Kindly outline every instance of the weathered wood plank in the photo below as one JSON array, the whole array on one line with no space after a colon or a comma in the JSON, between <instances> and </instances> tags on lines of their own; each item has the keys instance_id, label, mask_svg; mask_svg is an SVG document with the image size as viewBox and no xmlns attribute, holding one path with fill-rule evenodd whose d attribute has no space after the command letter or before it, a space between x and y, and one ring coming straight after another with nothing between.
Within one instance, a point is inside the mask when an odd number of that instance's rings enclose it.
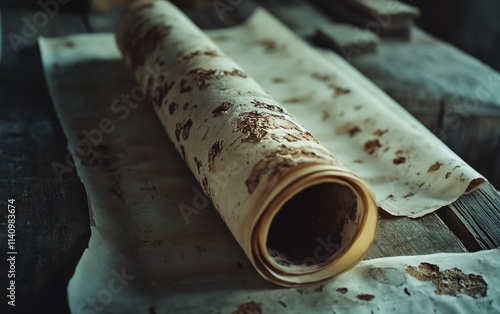
<instances>
[{"instance_id":1,"label":"weathered wood plank","mask_svg":"<svg viewBox=\"0 0 500 314\"><path fill-rule=\"evenodd\" d=\"M358 11L366 16L371 16L375 15L391 19L392 20L400 18L401 19L414 19L420 15L420 10L415 7L396 0L339 0L354 8Z\"/></svg>"},{"instance_id":2,"label":"weathered wood plank","mask_svg":"<svg viewBox=\"0 0 500 314\"><path fill-rule=\"evenodd\" d=\"M485 187L475 192L462 197L448 207L440 209L437 214L446 222L448 226L461 240L466 245L469 250L473 251L496 248L500 247L500 194L491 184L487 184Z\"/></svg>"},{"instance_id":3,"label":"weathered wood plank","mask_svg":"<svg viewBox=\"0 0 500 314\"><path fill-rule=\"evenodd\" d=\"M405 41L409 39L410 31L414 21L420 14L419 9L398 1L388 0L349 0L327 1L312 0L316 5L327 12L338 21L356 25L362 28L374 32L381 37L386 37Z\"/></svg>"},{"instance_id":4,"label":"weathered wood plank","mask_svg":"<svg viewBox=\"0 0 500 314\"><path fill-rule=\"evenodd\" d=\"M370 53L376 51L379 40L378 36L369 31L365 30L346 24L329 23L331 24L319 26L317 30L317 36L323 41L332 49L341 55L345 55L352 51L359 51L359 53Z\"/></svg>"},{"instance_id":5,"label":"weathered wood plank","mask_svg":"<svg viewBox=\"0 0 500 314\"><path fill-rule=\"evenodd\" d=\"M429 254L443 252L464 252L468 250L453 233L434 212L418 219L413 219L405 217L398 217L392 216L380 210L379 228L376 239L374 243L367 254L366 259L379 258L377 257Z\"/></svg>"},{"instance_id":6,"label":"weathered wood plank","mask_svg":"<svg viewBox=\"0 0 500 314\"><path fill-rule=\"evenodd\" d=\"M79 179L74 171L64 176L64 181L59 182L51 166L54 161L66 163L66 141L56 117L45 85L38 48L36 44L36 35L61 35L85 31L80 16L61 13L48 20L47 24L36 29L35 36L26 36L22 35L23 17L31 18L36 11L3 9L2 14L3 49L2 54L2 74L0 80L0 101L3 113L0 117L0 139L2 143L0 154L0 188L5 198L1 202L4 206L7 198L15 198L17 211L16 222L16 248L18 252L16 266L16 309L20 313L30 312L35 308L41 312L64 313L68 311L66 292L67 284L82 253L87 245L89 236L89 221L85 193ZM10 32L25 38L16 50L7 37ZM0 227L0 241L5 244L7 227L3 218ZM3 255L0 273L2 281L7 278L5 272L8 268Z\"/></svg>"}]
</instances>

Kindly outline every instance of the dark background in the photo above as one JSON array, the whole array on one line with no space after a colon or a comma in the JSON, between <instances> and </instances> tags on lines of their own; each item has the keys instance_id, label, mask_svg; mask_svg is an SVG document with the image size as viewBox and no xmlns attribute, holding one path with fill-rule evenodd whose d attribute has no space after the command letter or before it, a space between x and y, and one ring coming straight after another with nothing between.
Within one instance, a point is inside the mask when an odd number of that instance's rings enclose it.
<instances>
[{"instance_id":1,"label":"dark background","mask_svg":"<svg viewBox=\"0 0 500 314\"><path fill-rule=\"evenodd\" d=\"M405 0L405 2L421 8L422 14L417 23L420 27L437 37L450 43L472 55L498 70L500 70L500 59L499 55L500 45L500 1L496 0L441 0L437 1L419 0Z\"/></svg>"},{"instance_id":2,"label":"dark background","mask_svg":"<svg viewBox=\"0 0 500 314\"><path fill-rule=\"evenodd\" d=\"M450 43L476 57L497 70L500 70L500 58L498 57L500 49L500 1L496 0L441 0L437 1L421 0L404 0L404 2L421 8L422 13L421 17L417 20L417 24L424 29L437 37ZM0 0L0 4L6 7L18 7L39 9L37 4L38 0ZM86 11L90 6L90 0L72 0L66 5L64 5L64 9L69 11L78 12ZM184 1L173 1L176 2L186 2Z\"/></svg>"}]
</instances>

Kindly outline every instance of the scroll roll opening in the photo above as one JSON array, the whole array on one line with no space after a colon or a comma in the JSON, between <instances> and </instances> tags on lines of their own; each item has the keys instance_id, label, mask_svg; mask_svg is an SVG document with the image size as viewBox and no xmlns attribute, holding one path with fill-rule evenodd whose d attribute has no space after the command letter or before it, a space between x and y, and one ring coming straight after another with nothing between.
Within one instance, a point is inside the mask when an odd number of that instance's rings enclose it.
<instances>
[{"instance_id":1,"label":"scroll roll opening","mask_svg":"<svg viewBox=\"0 0 500 314\"><path fill-rule=\"evenodd\" d=\"M283 278L288 282L281 285L292 285L307 282L321 282L350 268L363 258L375 238L378 216L377 207L372 194L366 190L366 186L356 176L341 168L335 166L314 164L299 167L295 170L301 174L292 174L293 177L299 177L295 181L276 187L277 193L265 210L253 230L255 258L259 261L257 269L264 277Z\"/></svg>"}]
</instances>

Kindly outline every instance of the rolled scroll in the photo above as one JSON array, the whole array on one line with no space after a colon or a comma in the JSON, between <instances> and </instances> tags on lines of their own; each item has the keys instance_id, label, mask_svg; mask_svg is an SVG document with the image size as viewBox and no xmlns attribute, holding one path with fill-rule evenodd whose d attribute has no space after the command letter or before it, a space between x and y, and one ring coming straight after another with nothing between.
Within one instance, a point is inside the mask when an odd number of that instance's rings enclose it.
<instances>
[{"instance_id":1,"label":"rolled scroll","mask_svg":"<svg viewBox=\"0 0 500 314\"><path fill-rule=\"evenodd\" d=\"M164 1L139 1L125 10L117 25L116 38L125 60L137 80L147 91L156 112L171 140L228 227L258 272L267 280L285 287L324 281L350 268L360 261L374 240L377 222L377 205L370 190L358 177L348 170L298 122L172 4Z\"/></svg>"}]
</instances>

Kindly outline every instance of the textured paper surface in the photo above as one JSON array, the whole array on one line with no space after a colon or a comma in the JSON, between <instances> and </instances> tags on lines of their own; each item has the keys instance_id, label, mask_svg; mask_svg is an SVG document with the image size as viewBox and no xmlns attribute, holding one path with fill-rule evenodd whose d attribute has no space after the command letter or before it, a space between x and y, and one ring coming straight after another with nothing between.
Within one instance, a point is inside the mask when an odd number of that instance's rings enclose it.
<instances>
[{"instance_id":1,"label":"textured paper surface","mask_svg":"<svg viewBox=\"0 0 500 314\"><path fill-rule=\"evenodd\" d=\"M330 52L319 53L303 42L284 26L263 10L257 10L249 21L244 25L230 29L208 31L210 35L220 47L249 73L268 92L307 128L329 150L335 153L335 157L349 169L363 178L374 190L379 206L393 215L419 217L451 203L463 194L479 188L486 180L467 164L398 104L360 74L337 54Z\"/></svg>"},{"instance_id":2,"label":"textured paper surface","mask_svg":"<svg viewBox=\"0 0 500 314\"><path fill-rule=\"evenodd\" d=\"M178 274L166 272L163 268L158 269L162 276L145 277L130 270L127 275L137 275L121 293L114 295L111 303L102 307L102 313L148 313L144 309L154 309L156 313L261 313L265 314L292 313L349 313L498 313L500 309L500 278L497 274L500 263L500 250L471 253L445 253L429 255L380 258L362 262L352 269L336 277L327 284L310 286L302 288L275 288L267 286L244 264L240 270L230 266L225 270L209 261L205 264L191 269L192 273L182 280L174 279ZM93 241L80 262L69 286L70 305L74 313L86 313L75 309L89 309L85 298L98 296L100 289L106 289L109 279L114 278L113 270L121 270L126 261L116 249L102 242L98 233L94 233ZM147 283L138 283L145 278Z\"/></svg>"},{"instance_id":3,"label":"textured paper surface","mask_svg":"<svg viewBox=\"0 0 500 314\"><path fill-rule=\"evenodd\" d=\"M128 8L118 22L116 29L117 43L137 82L147 89L154 108L169 137L232 233L258 271L265 278L275 283L289 285L317 282L328 278L351 267L363 257L374 238L377 220L377 209L374 197L367 185L338 162L333 151L329 152L293 117L218 47L179 10L166 1L146 2ZM319 239L331 243L331 254L324 262L308 258L318 244ZM221 186L221 178L228 182Z\"/></svg>"},{"instance_id":4,"label":"textured paper surface","mask_svg":"<svg viewBox=\"0 0 500 314\"><path fill-rule=\"evenodd\" d=\"M70 147L74 147L81 139L80 131L98 128L103 118L109 118L117 129L105 135L101 144L76 170L89 190L90 200L96 222L108 221L104 230L93 226L91 243L81 260L68 290L72 311L76 313L146 312L155 309L158 313L203 311L230 312L252 300L259 304L265 313L269 313L316 306L321 311L331 311L334 304L342 308L354 308L356 313L365 310L397 308L392 300L375 298L369 302L358 298L358 294L372 294L380 288L364 291L365 283L347 287L352 294L343 294L330 288L341 276L328 285L301 290L273 288L259 277L212 207L203 196L198 185L170 143L150 104L124 107L123 95L130 95L137 86L119 56L111 35L86 35L41 40L41 51L50 90ZM433 301L429 307L460 311L460 307L478 303L481 309L494 310L496 305L493 301L499 292L491 288L485 298L475 299L459 294L458 298L432 294L433 286L427 284L424 296L431 295ZM498 251L491 251L491 261L476 254L453 256L453 260L469 265L464 271L483 275L487 283L495 283L491 265L497 259ZM194 210L188 220L179 209L180 205L191 206ZM362 265L344 275L349 281L351 274ZM414 267L423 260L415 257ZM329 296L315 294L326 290ZM142 126L140 132L134 132L138 125ZM92 311L92 300L98 308ZM275 292L284 292L272 299ZM402 298L397 304L407 304ZM452 267L445 263L442 267Z\"/></svg>"},{"instance_id":5,"label":"textured paper surface","mask_svg":"<svg viewBox=\"0 0 500 314\"><path fill-rule=\"evenodd\" d=\"M380 259L364 262L325 285L315 285L300 289L278 288L263 280L254 269L212 206L200 196L201 190L185 164L168 142L168 138L149 103L143 103L130 111L128 116L121 121L125 111L113 112L109 106L123 94L127 95L137 86L123 63L103 52L108 45L114 45L110 35L85 35L58 39L42 39L41 50L51 88L60 87L60 92L53 94L59 118L72 124L62 123L66 134L73 134L72 130L93 129L104 118L109 118L118 130L131 129L138 124L145 125L142 131L123 139L118 132L115 138L104 137L101 148L117 145L123 148L119 154L95 152L98 164L93 167L78 166L78 173L84 182L90 182L93 187L90 200L96 221L110 220L112 229L102 230L93 226L89 248L85 251L68 288L69 303L72 313L189 313L203 312L231 313L245 307L257 307L264 313L306 312L312 308L318 313L400 313L443 312L464 313L479 312L494 313L499 311L500 284L498 275L500 252L496 250L467 254L444 254ZM404 272L407 266L418 266L423 262L439 265L441 271L457 267L465 274L481 275L488 286L486 296L477 299L463 294L451 295L435 294L436 286L431 282L420 281ZM62 60L76 52L68 52L67 42L74 43L72 48L87 47L78 52L80 60L88 60L67 68ZM120 187L122 199L113 194L120 177L109 178L109 174L115 167L129 176L128 183ZM92 76L76 78L66 75L77 68L90 70L107 69L98 77ZM187 221L179 210L180 205L192 206L196 210ZM79 140L76 135L68 138L70 147ZM380 275L380 268L388 268L389 278ZM86 90L75 80L83 80L88 83ZM160 168L155 167L160 160L170 160ZM58 73L48 70L49 65L62 71Z\"/></svg>"}]
</instances>

